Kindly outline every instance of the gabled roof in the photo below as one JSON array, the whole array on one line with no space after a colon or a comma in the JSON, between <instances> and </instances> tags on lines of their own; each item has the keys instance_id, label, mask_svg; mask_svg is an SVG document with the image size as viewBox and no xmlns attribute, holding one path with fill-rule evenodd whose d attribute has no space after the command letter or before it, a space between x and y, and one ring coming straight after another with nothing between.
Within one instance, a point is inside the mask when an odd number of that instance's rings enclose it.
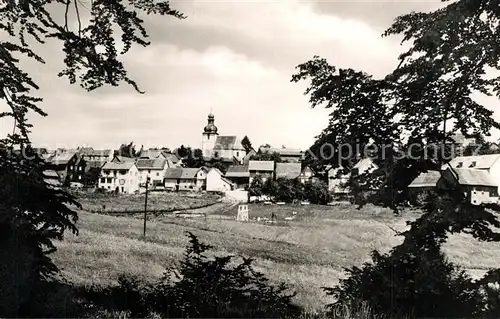
<instances>
[{"instance_id":1,"label":"gabled roof","mask_svg":"<svg viewBox=\"0 0 500 319\"><path fill-rule=\"evenodd\" d=\"M249 177L249 166L243 165L231 165L233 166L229 166L226 172L225 176L228 177Z\"/></svg>"},{"instance_id":2,"label":"gabled roof","mask_svg":"<svg viewBox=\"0 0 500 319\"><path fill-rule=\"evenodd\" d=\"M164 157L168 160L170 160L173 164L177 164L178 163L180 159L174 154L168 153L165 151L162 152L162 153Z\"/></svg>"},{"instance_id":3,"label":"gabled roof","mask_svg":"<svg viewBox=\"0 0 500 319\"><path fill-rule=\"evenodd\" d=\"M211 168L210 168L208 172L210 173L210 172L214 171L221 176L225 176L224 175L218 168L213 167Z\"/></svg>"},{"instance_id":4,"label":"gabled roof","mask_svg":"<svg viewBox=\"0 0 500 319\"><path fill-rule=\"evenodd\" d=\"M298 178L301 172L301 164L299 163L276 163L276 177L278 178L283 177L281 178L293 179Z\"/></svg>"},{"instance_id":5,"label":"gabled roof","mask_svg":"<svg viewBox=\"0 0 500 319\"><path fill-rule=\"evenodd\" d=\"M182 174L180 178L181 179L195 179L197 174L198 173L200 169L198 168L182 168Z\"/></svg>"},{"instance_id":6,"label":"gabled roof","mask_svg":"<svg viewBox=\"0 0 500 319\"><path fill-rule=\"evenodd\" d=\"M132 161L127 161L123 162L108 162L104 165L102 169L105 170L129 170L136 164Z\"/></svg>"},{"instance_id":7,"label":"gabled roof","mask_svg":"<svg viewBox=\"0 0 500 319\"><path fill-rule=\"evenodd\" d=\"M85 162L87 170L88 169L97 168L99 169L103 167L106 163L105 161L98 161L90 160L92 161L87 161Z\"/></svg>"},{"instance_id":8,"label":"gabled roof","mask_svg":"<svg viewBox=\"0 0 500 319\"><path fill-rule=\"evenodd\" d=\"M167 179L180 179L182 175L182 172L183 168L169 168L166 170L165 177Z\"/></svg>"},{"instance_id":9,"label":"gabled roof","mask_svg":"<svg viewBox=\"0 0 500 319\"><path fill-rule=\"evenodd\" d=\"M255 161L251 160L250 162L249 160L249 171L274 171L274 161Z\"/></svg>"},{"instance_id":10,"label":"gabled roof","mask_svg":"<svg viewBox=\"0 0 500 319\"><path fill-rule=\"evenodd\" d=\"M157 158L153 159L138 159L136 163L137 168L140 170L145 170L143 169L152 170L162 170L164 169L166 164L167 164L167 160L162 158Z\"/></svg>"},{"instance_id":11,"label":"gabled roof","mask_svg":"<svg viewBox=\"0 0 500 319\"><path fill-rule=\"evenodd\" d=\"M153 149L149 149L147 150L143 150L140 155L140 158L147 159L155 159L165 155L163 150Z\"/></svg>"},{"instance_id":12,"label":"gabled roof","mask_svg":"<svg viewBox=\"0 0 500 319\"><path fill-rule=\"evenodd\" d=\"M112 162L118 163L122 163L129 162L133 163L137 160L134 158L127 157L116 155L115 155L111 161Z\"/></svg>"},{"instance_id":13,"label":"gabled roof","mask_svg":"<svg viewBox=\"0 0 500 319\"><path fill-rule=\"evenodd\" d=\"M238 140L236 136L217 136L213 149L216 150L244 150L243 146L241 145L241 141Z\"/></svg>"},{"instance_id":14,"label":"gabled roof","mask_svg":"<svg viewBox=\"0 0 500 319\"><path fill-rule=\"evenodd\" d=\"M59 177L59 176L55 170L44 170L43 173L43 177L46 179L58 179Z\"/></svg>"},{"instance_id":15,"label":"gabled roof","mask_svg":"<svg viewBox=\"0 0 500 319\"><path fill-rule=\"evenodd\" d=\"M488 172L484 170L472 169L453 169L454 174L458 179L459 185L480 186L485 186L498 187L499 185L492 177ZM449 172L451 171L448 167L447 171Z\"/></svg>"},{"instance_id":16,"label":"gabled roof","mask_svg":"<svg viewBox=\"0 0 500 319\"><path fill-rule=\"evenodd\" d=\"M469 156L465 156L457 157L453 159L447 164L443 165L442 169L447 169L450 165L454 168L463 168L488 169L492 167L494 163L500 159L500 154L488 154L490 155Z\"/></svg>"},{"instance_id":17,"label":"gabled roof","mask_svg":"<svg viewBox=\"0 0 500 319\"><path fill-rule=\"evenodd\" d=\"M441 177L441 173L438 171L426 171L428 172L423 172L414 179L408 187L410 188L431 187L436 187L438 182Z\"/></svg>"},{"instance_id":18,"label":"gabled roof","mask_svg":"<svg viewBox=\"0 0 500 319\"><path fill-rule=\"evenodd\" d=\"M50 160L50 164L55 165L65 165L76 156L76 152L64 152L59 154L58 154L51 158Z\"/></svg>"}]
</instances>

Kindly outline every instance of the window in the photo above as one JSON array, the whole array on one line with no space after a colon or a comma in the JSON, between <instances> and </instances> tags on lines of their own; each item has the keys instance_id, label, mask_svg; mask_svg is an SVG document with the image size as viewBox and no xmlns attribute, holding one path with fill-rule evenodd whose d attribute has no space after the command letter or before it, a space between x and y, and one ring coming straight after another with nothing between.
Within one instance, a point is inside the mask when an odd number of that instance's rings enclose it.
<instances>
[{"instance_id":1,"label":"window","mask_svg":"<svg viewBox=\"0 0 500 319\"><path fill-rule=\"evenodd\" d=\"M121 187L121 192L124 192L124 187Z\"/></svg>"},{"instance_id":2,"label":"window","mask_svg":"<svg viewBox=\"0 0 500 319\"><path fill-rule=\"evenodd\" d=\"M105 183L106 181L106 179L105 178L101 178L101 183Z\"/></svg>"},{"instance_id":3,"label":"window","mask_svg":"<svg viewBox=\"0 0 500 319\"><path fill-rule=\"evenodd\" d=\"M152 173L151 172L151 170L148 170L148 174Z\"/></svg>"},{"instance_id":4,"label":"window","mask_svg":"<svg viewBox=\"0 0 500 319\"><path fill-rule=\"evenodd\" d=\"M476 161L473 161L469 167L470 168L472 168L476 166Z\"/></svg>"},{"instance_id":5,"label":"window","mask_svg":"<svg viewBox=\"0 0 500 319\"><path fill-rule=\"evenodd\" d=\"M159 176L161 174L158 172L157 171L156 176Z\"/></svg>"},{"instance_id":6,"label":"window","mask_svg":"<svg viewBox=\"0 0 500 319\"><path fill-rule=\"evenodd\" d=\"M112 178L107 178L107 183L112 183Z\"/></svg>"},{"instance_id":7,"label":"window","mask_svg":"<svg viewBox=\"0 0 500 319\"><path fill-rule=\"evenodd\" d=\"M456 167L457 168L461 168L463 166L463 162L459 162Z\"/></svg>"}]
</instances>

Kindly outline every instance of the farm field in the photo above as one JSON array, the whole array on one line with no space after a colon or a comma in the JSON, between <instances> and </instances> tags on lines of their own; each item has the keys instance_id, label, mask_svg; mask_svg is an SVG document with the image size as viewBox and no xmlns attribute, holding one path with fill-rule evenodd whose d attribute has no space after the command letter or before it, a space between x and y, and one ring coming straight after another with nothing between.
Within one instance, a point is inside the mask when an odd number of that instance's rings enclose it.
<instances>
[{"instance_id":1,"label":"farm field","mask_svg":"<svg viewBox=\"0 0 500 319\"><path fill-rule=\"evenodd\" d=\"M266 274L272 281L286 281L297 293L296 302L311 311L319 310L330 301L321 290L321 286L334 286L343 275L343 268L360 264L368 260L370 252L375 249L385 252L402 240L394 235L394 230L405 230L407 220L415 218L418 214L409 212L397 218L387 210L369 207L358 210L349 206L333 206L249 205L249 222L235 222L237 207L219 203L213 206L200 209L207 214L207 218L180 218L161 216L149 218L147 226L147 240L142 240L143 222L139 217L123 217L103 215L80 211L79 236L67 235L63 241L57 243L58 250L53 257L67 279L78 285L95 283L104 285L111 284L122 273L135 275L146 280L157 280L167 267L174 266L182 257L187 240L185 232L190 231L199 237L201 241L215 246L214 254L230 254L254 257L255 268ZM496 267L500 258L500 248L493 243L478 243L466 236L459 235L452 238L445 248L450 259L459 263L474 275L480 274L490 267ZM251 220L260 217L269 217L273 211L280 222L274 225ZM294 220L285 221L284 217L296 216Z\"/></svg>"},{"instance_id":2,"label":"farm field","mask_svg":"<svg viewBox=\"0 0 500 319\"><path fill-rule=\"evenodd\" d=\"M119 194L115 195L95 193L83 193L76 195L80 203L85 211L103 211L107 212L122 211L128 211L132 210L139 211L144 211L145 194L131 195L127 195ZM163 192L159 193L151 192L148 195L148 210L169 209L183 209L191 207L198 207L215 203L219 200L219 196L209 194L191 193L175 193Z\"/></svg>"}]
</instances>

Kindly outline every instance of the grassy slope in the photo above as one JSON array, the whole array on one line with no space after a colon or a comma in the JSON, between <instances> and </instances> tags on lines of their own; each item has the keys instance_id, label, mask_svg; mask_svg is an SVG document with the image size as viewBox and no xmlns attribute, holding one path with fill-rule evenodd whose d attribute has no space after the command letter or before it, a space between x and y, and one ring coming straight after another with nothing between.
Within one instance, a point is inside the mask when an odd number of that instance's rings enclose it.
<instances>
[{"instance_id":1,"label":"grassy slope","mask_svg":"<svg viewBox=\"0 0 500 319\"><path fill-rule=\"evenodd\" d=\"M329 301L319 287L335 285L342 276L342 268L368 261L370 250L377 249L385 251L401 241L388 226L398 230L405 229L405 219L394 217L388 212L369 208L359 211L350 208L313 206L303 207L250 205L250 217L269 217L273 210L280 220L291 215L292 210L297 212L296 219L278 226L254 222L242 223L212 215L207 220L158 217L148 222L147 241L141 240L143 223L139 218L114 217L81 212L79 222L80 236L68 235L63 242L58 243L59 250L55 255L56 263L60 265L66 278L78 284L100 283L105 284L111 283L121 273L134 274L149 280L159 278L166 267L174 265L182 256L187 239L183 232L191 231L203 241L215 246L218 253L229 253L254 257L256 267L274 280L288 282L297 292L297 302L311 310L319 309ZM477 245L464 236L455 236L447 248L452 260L459 262L468 268L479 270L496 266L500 253L490 244ZM235 208L223 214L227 217L236 215ZM214 213L214 208L209 208L208 213Z\"/></svg>"}]
</instances>

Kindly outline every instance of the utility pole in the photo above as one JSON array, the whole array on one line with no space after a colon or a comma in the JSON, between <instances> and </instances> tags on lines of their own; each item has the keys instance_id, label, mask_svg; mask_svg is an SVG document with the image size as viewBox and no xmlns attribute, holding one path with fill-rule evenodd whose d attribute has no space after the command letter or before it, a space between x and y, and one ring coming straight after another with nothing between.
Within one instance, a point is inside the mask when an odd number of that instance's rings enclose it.
<instances>
[{"instance_id":1,"label":"utility pole","mask_svg":"<svg viewBox=\"0 0 500 319\"><path fill-rule=\"evenodd\" d=\"M148 187L150 179L150 177L147 177L146 182L145 202L144 211L144 220L143 233L144 239L146 236L146 226L147 210L148 192Z\"/></svg>"}]
</instances>

